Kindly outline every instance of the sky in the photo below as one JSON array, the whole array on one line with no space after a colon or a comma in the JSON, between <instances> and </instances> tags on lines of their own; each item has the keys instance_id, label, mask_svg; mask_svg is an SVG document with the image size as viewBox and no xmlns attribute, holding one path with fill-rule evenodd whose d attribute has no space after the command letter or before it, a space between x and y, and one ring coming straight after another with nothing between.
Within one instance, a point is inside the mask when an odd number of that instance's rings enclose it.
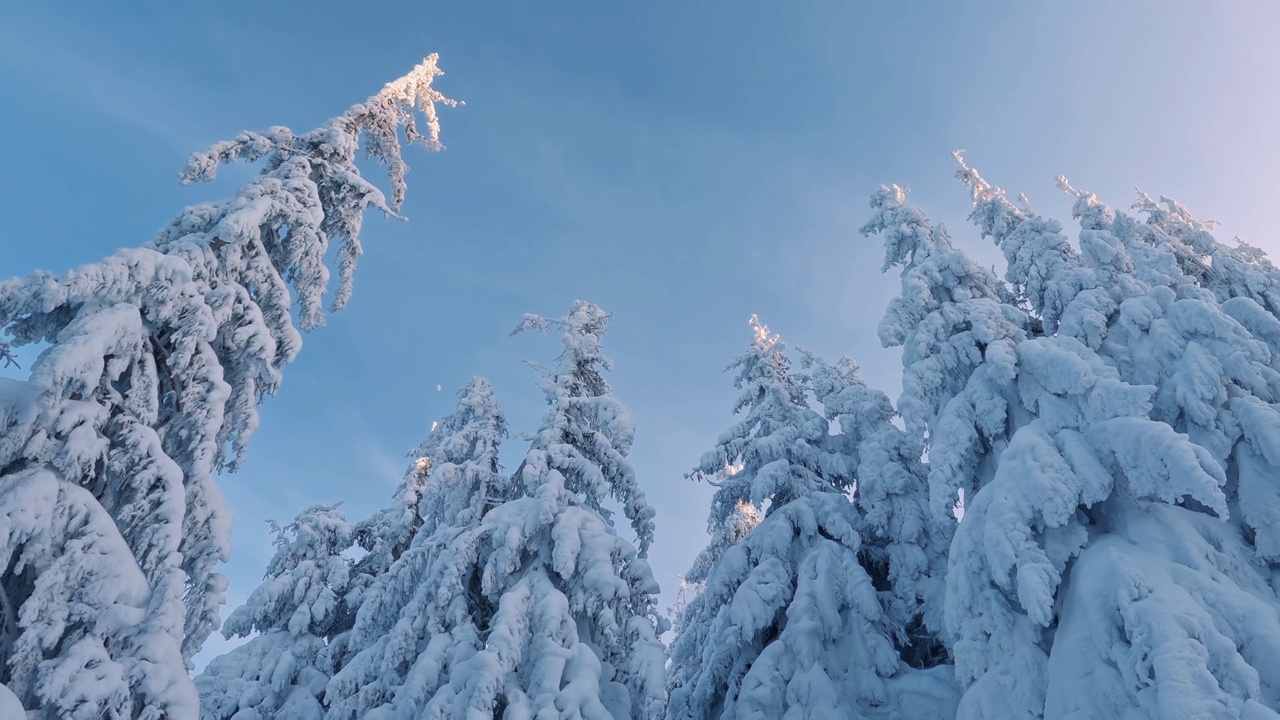
<instances>
[{"instance_id":1,"label":"sky","mask_svg":"<svg viewBox=\"0 0 1280 720\"><path fill-rule=\"evenodd\" d=\"M352 303L306 339L277 396L267 400L243 470L221 480L234 520L228 613L258 584L272 550L266 520L286 520L314 501L339 501L354 520L386 504L431 420L452 411L456 392L473 374L490 377L514 431L504 455L513 469L542 412L533 364L555 359L556 339L509 335L525 312L558 317L579 297L614 313L605 348L616 364L610 381L639 426L632 460L658 516L651 562L669 605L679 578L703 544L710 489L683 478L731 421L734 389L723 369L751 340L747 319L755 312L792 347L857 358L867 379L896 398L900 390L899 355L880 346L875 328L898 280L882 273L879 240L860 236L871 193L883 183L898 183L968 251L988 265L1002 265L999 254L966 225L969 197L953 176L952 150L961 148L985 177L1071 227L1068 200L1054 188L1057 174L1120 208L1134 200L1136 188L1177 198L1202 217L1220 220L1220 240L1237 236L1278 255L1271 209L1280 205L1279 46L1273 41L1280 5L1267 0L1209 3L1186 0L944 3L768 2L384 2L365 7L323 0L308 2L42 2L0 3L0 135L7 137L0 166L0 277L68 269L147 240L184 205L229 195L253 170L233 167L208 186L180 187L175 177L189 154L244 130L284 125L303 132L368 96L431 52L441 53L438 89L467 105L442 111L444 153L409 150L408 223L369 216ZM227 646L214 636L201 660Z\"/></svg>"}]
</instances>

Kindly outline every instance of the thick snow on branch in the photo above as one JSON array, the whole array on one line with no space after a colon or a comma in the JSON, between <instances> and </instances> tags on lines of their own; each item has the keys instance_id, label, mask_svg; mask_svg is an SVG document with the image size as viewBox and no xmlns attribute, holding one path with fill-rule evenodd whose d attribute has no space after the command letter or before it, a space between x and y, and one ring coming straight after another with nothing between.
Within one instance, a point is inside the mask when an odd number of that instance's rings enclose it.
<instances>
[{"instance_id":1,"label":"thick snow on branch","mask_svg":"<svg viewBox=\"0 0 1280 720\"><path fill-rule=\"evenodd\" d=\"M1148 214L1145 222L1113 209L1061 179L1081 226L1078 244L1068 242L1058 223L1012 202L959 157L959 178L972 192L974 225L1006 254L1008 286L974 284L971 270L952 277L930 267L941 245L919 211L901 206L902 193L884 190L872 199L877 212L869 228L885 234L888 265L903 265L903 293L886 314L887 339L905 345L903 409L910 433L927 438L928 474L935 505L964 488L966 509L950 543L945 596L945 639L963 687L959 718L1190 717L1277 717L1279 693L1280 601L1271 580L1280 543L1276 528L1280 513L1280 394L1274 270L1261 254L1249 247L1228 248L1212 239L1213 223L1196 220L1177 202L1140 195L1135 208ZM980 311L973 298L1001 304L1000 312ZM951 257L946 268L966 268L972 263Z\"/></svg>"}]
</instances>

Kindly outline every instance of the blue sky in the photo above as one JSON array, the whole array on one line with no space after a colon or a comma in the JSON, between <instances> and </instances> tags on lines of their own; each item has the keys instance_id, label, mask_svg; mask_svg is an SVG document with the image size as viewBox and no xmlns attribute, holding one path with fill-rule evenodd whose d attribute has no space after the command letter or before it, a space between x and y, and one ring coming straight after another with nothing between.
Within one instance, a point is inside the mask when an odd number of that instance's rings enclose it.
<instances>
[{"instance_id":1,"label":"blue sky","mask_svg":"<svg viewBox=\"0 0 1280 720\"><path fill-rule=\"evenodd\" d=\"M521 360L551 360L553 341L508 334L526 311L556 316L579 296L616 313L607 346L617 364L612 383L639 423L634 462L659 515L652 561L666 596L703 542L708 490L682 478L728 423L733 391L722 367L749 342L747 317L756 312L792 345L857 358L871 382L898 395L898 356L879 347L874 328L897 280L880 274L879 243L858 236L870 194L880 183L910 184L912 196L976 255L994 265L999 257L964 226L968 198L954 178L950 150L962 147L985 176L1066 221L1069 204L1053 187L1058 173L1118 206L1132 201L1134 187L1172 196L1256 245L1276 252L1271 209L1279 204L1280 48L1272 41L1280 6L1270 2L859 3L849 2L387 2L363 8L332 2L46 2L0 4L0 134L8 137L0 169L0 218L5 229L0 276L69 268L146 240L183 205L228 194L249 170L228 171L214 185L182 189L175 176L189 153L242 130L284 125L303 131L361 100L432 51L441 53L440 89L468 105L443 113L445 153L412 152L407 225L370 216L353 302L307 339L278 396L268 401L245 468L222 483L236 521L229 575L233 606L256 585L270 552L265 518L287 519L313 500L339 500L357 518L387 501L413 447L471 374L490 376L516 430L532 430L541 412L534 374Z\"/></svg>"}]
</instances>

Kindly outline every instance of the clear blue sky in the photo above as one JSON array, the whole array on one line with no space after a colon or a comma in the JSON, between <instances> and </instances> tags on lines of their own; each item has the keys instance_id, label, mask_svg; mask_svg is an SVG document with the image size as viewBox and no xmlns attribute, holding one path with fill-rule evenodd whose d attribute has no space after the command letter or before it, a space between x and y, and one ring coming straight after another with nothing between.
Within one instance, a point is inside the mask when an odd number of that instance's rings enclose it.
<instances>
[{"instance_id":1,"label":"clear blue sky","mask_svg":"<svg viewBox=\"0 0 1280 720\"><path fill-rule=\"evenodd\" d=\"M794 346L857 357L870 381L898 395L897 355L881 349L873 330L897 280L879 275L880 247L855 233L867 215L866 197L881 183L910 184L914 198L987 263L999 261L964 225L968 197L952 177L951 150L960 147L988 178L1066 220L1068 204L1053 187L1056 173L1120 206L1133 200L1133 187L1174 196L1258 246L1280 251L1270 228L1280 196L1278 4L1264 0L1035 3L678 2L383 2L364 7L336 2L97 3L45 1L0 4L0 135L7 137L0 166L1 276L67 268L144 241L182 206L228 193L248 171L229 172L211 187L180 188L174 180L188 153L243 130L283 124L302 131L364 98L431 51L441 52L441 89L468 106L443 113L445 153L410 152L409 224L369 217L353 303L307 340L279 395L268 401L244 471L223 479L224 494L236 516L230 597L234 606L257 584L270 551L265 518L287 519L313 500L342 500L353 518L384 504L403 471L405 455L473 373L491 377L515 429L533 429L541 412L533 373L521 360L550 360L553 342L507 334L525 312L556 315L580 296L616 313L607 347L617 363L612 383L640 425L633 459L659 515L653 563L668 603L677 578L703 542L708 491L681 478L728 423L733 391L721 368L748 343L747 317L756 312Z\"/></svg>"}]
</instances>

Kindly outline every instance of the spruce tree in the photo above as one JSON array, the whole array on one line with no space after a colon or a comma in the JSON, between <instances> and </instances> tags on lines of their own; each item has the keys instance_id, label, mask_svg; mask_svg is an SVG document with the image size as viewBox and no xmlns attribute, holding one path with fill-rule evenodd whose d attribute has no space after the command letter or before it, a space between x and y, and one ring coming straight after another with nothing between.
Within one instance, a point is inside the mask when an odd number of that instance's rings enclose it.
<instances>
[{"instance_id":1,"label":"spruce tree","mask_svg":"<svg viewBox=\"0 0 1280 720\"><path fill-rule=\"evenodd\" d=\"M881 596L886 623L905 663L914 668L925 669L947 663L949 658L941 640L944 579L948 549L929 513L927 466L921 461L922 443L894 424L897 413L887 395L866 385L855 362L846 358L833 365L810 353L804 353L810 389L839 433L827 438L829 444L850 461L854 479L853 501L860 517L860 560Z\"/></svg>"},{"instance_id":2,"label":"spruce tree","mask_svg":"<svg viewBox=\"0 0 1280 720\"><path fill-rule=\"evenodd\" d=\"M830 435L828 420L810 407L806 379L793 373L779 338L752 316L753 345L729 367L739 371L734 383L741 392L734 410L739 416L691 475L717 485L708 525L714 540L691 575L706 576L705 587L684 609L671 651L671 700L667 716L672 720L703 718L808 717L853 718L882 716L947 717L955 699L945 670L923 677L910 674L892 639L905 637L905 622L895 634L894 617L885 611L875 583L862 562L861 518L847 494L853 490L856 459ZM828 373L823 390L833 398L838 392L835 376ZM758 509L763 516L753 527L742 522Z\"/></svg>"},{"instance_id":3,"label":"spruce tree","mask_svg":"<svg viewBox=\"0 0 1280 720\"><path fill-rule=\"evenodd\" d=\"M244 720L248 718L277 718L281 720L319 720L324 717L323 692L333 672L335 659L330 653L336 637L350 629L359 597L350 559L343 555L352 548L353 529L336 505L314 505L301 512L290 525L273 528L277 550L268 567L266 579L227 620L222 631L227 638L253 636L248 642L213 660L195 681L201 700L200 717L205 720Z\"/></svg>"},{"instance_id":4,"label":"spruce tree","mask_svg":"<svg viewBox=\"0 0 1280 720\"><path fill-rule=\"evenodd\" d=\"M656 609L657 587L644 556L653 536L653 515L627 458L635 432L627 411L613 395L602 373L611 366L600 345L610 317L593 305L577 301L567 316L556 321L529 315L517 330L561 330L565 350L541 380L548 408L521 464L511 477L496 476L496 424L442 432L431 463L422 529L360 611L357 634L364 647L330 685L331 718L436 718L553 717L586 720L656 720L664 711L664 652L656 636L665 629ZM492 402L475 400L465 393L457 418L495 418ZM635 542L619 534L617 510L627 519ZM441 465L438 453L482 453L458 456Z\"/></svg>"},{"instance_id":5,"label":"spruce tree","mask_svg":"<svg viewBox=\"0 0 1280 720\"><path fill-rule=\"evenodd\" d=\"M1006 253L1008 286L996 290L1022 333L1005 333L999 384L969 363L963 391L937 406L980 409L987 420L966 451L975 462L957 467L953 450L956 412L925 416L930 483L949 494L955 472L968 479L964 517L955 529L946 579L945 634L963 689L959 718L1176 717L1274 717L1279 685L1274 668L1280 641L1275 590L1268 584L1267 540L1255 522L1275 506L1267 493L1275 473L1247 476L1275 435L1274 346L1266 342L1275 317L1255 300L1267 293L1254 277L1253 296L1229 289L1246 286L1205 255L1214 248L1201 224L1156 213L1145 223L1111 210L1090 194L1072 190L1082 228L1078 249L1065 240L1058 224L1008 200L962 161L959 175L974 194L974 222ZM911 279L906 271L900 304L933 303L938 291ZM878 221L894 257L904 224ZM922 325L908 331L933 343L963 344ZM952 335L973 336L980 327L971 317L967 326L953 326ZM904 354L905 375L926 356Z\"/></svg>"},{"instance_id":6,"label":"spruce tree","mask_svg":"<svg viewBox=\"0 0 1280 720\"><path fill-rule=\"evenodd\" d=\"M437 423L415 452L411 466L392 506L361 525L388 550L371 550L369 557L384 551L392 561L364 595L345 653L349 657L325 691L331 717L394 717L419 713L458 660L474 653L480 635L477 626L466 618L472 611L476 578L460 576L455 545L475 532L487 511L510 496L510 481L500 473L499 448L508 431L488 380L476 378L458 393L457 410ZM421 499L409 509L406 499L416 496Z\"/></svg>"}]
</instances>

